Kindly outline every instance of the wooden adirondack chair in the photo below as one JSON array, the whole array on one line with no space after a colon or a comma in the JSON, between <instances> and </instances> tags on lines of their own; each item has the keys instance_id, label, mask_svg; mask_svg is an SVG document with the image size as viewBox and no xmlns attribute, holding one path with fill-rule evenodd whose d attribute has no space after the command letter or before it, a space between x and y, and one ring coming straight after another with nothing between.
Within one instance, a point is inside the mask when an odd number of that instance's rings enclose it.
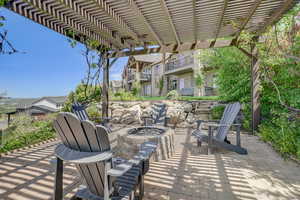
<instances>
[{"instance_id":1,"label":"wooden adirondack chair","mask_svg":"<svg viewBox=\"0 0 300 200\"><path fill-rule=\"evenodd\" d=\"M63 183L63 161L74 163L81 176L86 181L86 186L82 186L72 199L105 200L132 200L139 188L139 199L142 199L143 195L143 175L145 174L144 163L147 163L151 155L156 150L156 144L148 142L142 145L138 154L131 160L122 160L122 162L118 164L114 163L108 136L107 129L102 126L95 126L91 121L82 121L77 118L77 116L71 113L59 113L54 123L54 127L60 138L62 143L57 146L55 150L56 160L56 174L54 200L63 200L63 191L62 187Z\"/></svg>"},{"instance_id":2,"label":"wooden adirondack chair","mask_svg":"<svg viewBox=\"0 0 300 200\"><path fill-rule=\"evenodd\" d=\"M191 134L196 137L198 142L198 146L201 146L202 142L204 142L208 143L208 153L211 153L212 149L213 146L225 148L225 149L233 151L240 154L247 154L247 150L246 149L241 147L240 136L240 130L241 124L234 123L234 122L238 115L240 111L241 107L240 103L236 102L237 103L229 104L227 105L223 113L223 115L219 123L212 123L217 121L208 121L198 120L197 123L197 129ZM230 144L230 143L227 139L227 135L229 131L231 126L235 126L236 128L236 145ZM208 135L204 134L201 128L202 124L207 124L208 128ZM216 130L216 134L214 136L214 130Z\"/></svg>"},{"instance_id":3,"label":"wooden adirondack chair","mask_svg":"<svg viewBox=\"0 0 300 200\"><path fill-rule=\"evenodd\" d=\"M151 116L143 117L145 127L146 126L150 126L154 124L160 124L166 126L168 118L166 116L167 111L166 106L166 104L159 104L155 103L157 104L152 105Z\"/></svg>"},{"instance_id":4,"label":"wooden adirondack chair","mask_svg":"<svg viewBox=\"0 0 300 200\"><path fill-rule=\"evenodd\" d=\"M83 121L84 120L90 120L88 113L86 111L86 106L83 105L78 102L74 102L72 105L71 109L72 113L74 113L79 119ZM112 132L111 128L109 124L109 122L110 118L103 118L101 122L101 125L105 126L108 130L110 132Z\"/></svg>"}]
</instances>

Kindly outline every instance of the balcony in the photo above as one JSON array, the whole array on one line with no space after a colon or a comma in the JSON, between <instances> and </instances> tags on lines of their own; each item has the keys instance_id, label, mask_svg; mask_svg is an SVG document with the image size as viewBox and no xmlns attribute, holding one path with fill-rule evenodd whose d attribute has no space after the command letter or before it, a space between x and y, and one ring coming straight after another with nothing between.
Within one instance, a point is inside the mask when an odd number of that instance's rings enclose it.
<instances>
[{"instance_id":1,"label":"balcony","mask_svg":"<svg viewBox=\"0 0 300 200\"><path fill-rule=\"evenodd\" d=\"M188 72L193 70L194 58L193 56L186 56L166 63L166 69L165 74L178 74Z\"/></svg>"},{"instance_id":2,"label":"balcony","mask_svg":"<svg viewBox=\"0 0 300 200\"><path fill-rule=\"evenodd\" d=\"M140 81L142 82L151 81L151 74L145 73L140 73ZM137 80L136 75L137 74L130 74L128 77L128 81L129 83L133 82Z\"/></svg>"},{"instance_id":3,"label":"balcony","mask_svg":"<svg viewBox=\"0 0 300 200\"><path fill-rule=\"evenodd\" d=\"M151 74L147 73L141 73L140 76L140 81L151 81Z\"/></svg>"}]
</instances>

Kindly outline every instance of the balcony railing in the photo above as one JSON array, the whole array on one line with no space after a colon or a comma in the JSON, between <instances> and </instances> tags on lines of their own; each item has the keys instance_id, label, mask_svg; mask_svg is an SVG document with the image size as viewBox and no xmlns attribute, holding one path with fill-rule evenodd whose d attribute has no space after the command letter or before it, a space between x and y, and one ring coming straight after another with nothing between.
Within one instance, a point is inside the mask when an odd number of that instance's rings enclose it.
<instances>
[{"instance_id":1,"label":"balcony railing","mask_svg":"<svg viewBox=\"0 0 300 200\"><path fill-rule=\"evenodd\" d=\"M174 70L180 68L182 68L186 66L194 63L194 58L191 56L186 56L169 62L167 63L166 64L166 71L169 71Z\"/></svg>"},{"instance_id":2,"label":"balcony railing","mask_svg":"<svg viewBox=\"0 0 300 200\"><path fill-rule=\"evenodd\" d=\"M151 74L145 73L141 73L140 79L143 80L150 81L151 79Z\"/></svg>"},{"instance_id":3,"label":"balcony railing","mask_svg":"<svg viewBox=\"0 0 300 200\"><path fill-rule=\"evenodd\" d=\"M132 81L135 80L135 74L130 74L128 77L128 81Z\"/></svg>"},{"instance_id":4,"label":"balcony railing","mask_svg":"<svg viewBox=\"0 0 300 200\"><path fill-rule=\"evenodd\" d=\"M150 81L151 79L151 74L145 73L141 73L140 76L140 80L146 81ZM128 81L132 81L136 80L136 74L130 74L128 77Z\"/></svg>"}]
</instances>

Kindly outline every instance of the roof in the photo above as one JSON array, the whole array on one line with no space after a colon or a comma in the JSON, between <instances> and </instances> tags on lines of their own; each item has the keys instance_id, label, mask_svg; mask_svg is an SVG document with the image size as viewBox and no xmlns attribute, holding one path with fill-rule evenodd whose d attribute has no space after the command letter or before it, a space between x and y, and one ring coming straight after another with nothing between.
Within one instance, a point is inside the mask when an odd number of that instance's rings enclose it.
<instances>
[{"instance_id":1,"label":"roof","mask_svg":"<svg viewBox=\"0 0 300 200\"><path fill-rule=\"evenodd\" d=\"M55 109L47 106L41 105L36 105L29 107L32 109L36 109L48 112L55 112L59 111L59 109Z\"/></svg>"},{"instance_id":2,"label":"roof","mask_svg":"<svg viewBox=\"0 0 300 200\"><path fill-rule=\"evenodd\" d=\"M60 110L58 109L54 109L47 106L41 105L32 105L32 106L25 108L18 108L17 111L24 111L24 110L28 111L32 114L33 113L37 114L46 113L50 113L57 112Z\"/></svg>"},{"instance_id":3,"label":"roof","mask_svg":"<svg viewBox=\"0 0 300 200\"><path fill-rule=\"evenodd\" d=\"M65 1L49 0L45 1L39 0L13 0L6 6L11 10L51 29L80 41L85 37L99 41L103 45L110 47L113 51L110 56L112 57L165 52L175 53L181 51L204 48L228 46L233 45L243 30L248 30L260 34L265 31L268 26L276 22L290 9L300 0L215 0L213 1L207 0L119 0L77 1L73 0Z\"/></svg>"},{"instance_id":4,"label":"roof","mask_svg":"<svg viewBox=\"0 0 300 200\"><path fill-rule=\"evenodd\" d=\"M47 97L42 97L42 98L35 100L37 101L32 102L32 104L36 103L42 100L47 100L55 104L62 104L67 100L67 96L45 96Z\"/></svg>"}]
</instances>

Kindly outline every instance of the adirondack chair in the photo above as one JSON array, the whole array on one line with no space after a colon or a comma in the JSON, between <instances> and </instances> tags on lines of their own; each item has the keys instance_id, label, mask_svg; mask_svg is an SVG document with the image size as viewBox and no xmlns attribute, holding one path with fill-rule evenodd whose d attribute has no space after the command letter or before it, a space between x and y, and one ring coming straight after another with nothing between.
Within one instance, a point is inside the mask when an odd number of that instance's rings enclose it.
<instances>
[{"instance_id":1,"label":"adirondack chair","mask_svg":"<svg viewBox=\"0 0 300 200\"><path fill-rule=\"evenodd\" d=\"M221 147L235 152L241 154L247 154L247 150L246 149L241 147L240 136L240 130L241 124L235 123L234 122L238 115L240 111L241 107L240 103L236 102L237 103L229 104L227 105L223 113L223 115L219 123L216 123L216 121L208 121L198 120L197 123L197 129L191 134L197 138L198 146L200 147L202 143L203 142L209 143L208 144L208 153L211 153L212 149L212 147ZM230 144L230 143L227 139L227 135L229 131L231 126L235 126L236 128L236 145ZM204 134L201 127L203 124L207 124L208 128L208 135ZM213 134L216 129L216 133L215 135Z\"/></svg>"},{"instance_id":2,"label":"adirondack chair","mask_svg":"<svg viewBox=\"0 0 300 200\"><path fill-rule=\"evenodd\" d=\"M147 142L141 145L139 153L131 160L118 160L118 162L113 162L113 157L108 137L107 129L103 126L95 126L92 122L79 120L77 116L72 113L59 113L54 123L54 127L63 144L57 146L55 150L56 162L56 174L54 194L54 200L63 200L63 161L74 163L81 177L85 180L86 186L81 186L75 195L72 199L105 200L132 200L139 189L138 196L141 200L143 196L143 175L146 173L144 167L145 162L147 163L151 155L156 150L156 144L149 142Z\"/></svg>"},{"instance_id":3,"label":"adirondack chair","mask_svg":"<svg viewBox=\"0 0 300 200\"><path fill-rule=\"evenodd\" d=\"M73 113L81 120L90 120L88 113L86 111L86 106L83 105L78 102L74 102L72 105L71 109L72 113ZM110 132L112 132L111 128L109 124L109 122L110 118L103 118L101 122L101 125L105 126L108 130Z\"/></svg>"},{"instance_id":4,"label":"adirondack chair","mask_svg":"<svg viewBox=\"0 0 300 200\"><path fill-rule=\"evenodd\" d=\"M144 126L150 126L156 124L160 124L166 126L167 124L168 118L166 116L167 111L166 106L166 104L159 104L155 103L157 104L152 105L151 111L151 115L149 116L143 116Z\"/></svg>"}]
</instances>

